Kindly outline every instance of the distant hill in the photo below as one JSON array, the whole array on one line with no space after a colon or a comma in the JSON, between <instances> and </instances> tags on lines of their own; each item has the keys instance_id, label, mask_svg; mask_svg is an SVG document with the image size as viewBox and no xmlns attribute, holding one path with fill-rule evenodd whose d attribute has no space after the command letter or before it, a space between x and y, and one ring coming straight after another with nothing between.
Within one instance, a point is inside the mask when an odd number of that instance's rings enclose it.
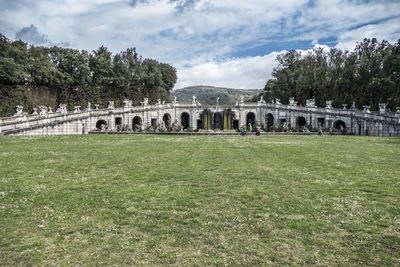
<instances>
[{"instance_id":1,"label":"distant hill","mask_svg":"<svg viewBox=\"0 0 400 267\"><path fill-rule=\"evenodd\" d=\"M261 89L239 89L225 88L209 86L192 86L174 90L171 93L171 99L173 100L176 95L177 101L182 102L192 102L192 96L195 95L197 100L202 104L207 105L215 105L217 101L217 97L220 97L220 105L233 105L240 100L240 95L244 96L245 100L249 99L261 92Z\"/></svg>"}]
</instances>

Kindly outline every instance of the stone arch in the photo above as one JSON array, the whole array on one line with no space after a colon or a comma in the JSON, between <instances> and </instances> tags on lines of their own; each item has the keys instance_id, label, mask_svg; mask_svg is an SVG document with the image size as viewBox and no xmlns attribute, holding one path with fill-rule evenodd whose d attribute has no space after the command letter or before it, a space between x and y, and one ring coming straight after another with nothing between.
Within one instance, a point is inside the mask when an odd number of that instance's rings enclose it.
<instances>
[{"instance_id":1,"label":"stone arch","mask_svg":"<svg viewBox=\"0 0 400 267\"><path fill-rule=\"evenodd\" d=\"M186 112L182 112L180 117L181 121L181 125L183 129L186 129L190 127L190 115Z\"/></svg>"},{"instance_id":2,"label":"stone arch","mask_svg":"<svg viewBox=\"0 0 400 267\"><path fill-rule=\"evenodd\" d=\"M163 121L166 128L170 128L171 126L171 115L169 113L165 113L163 116Z\"/></svg>"},{"instance_id":3,"label":"stone arch","mask_svg":"<svg viewBox=\"0 0 400 267\"><path fill-rule=\"evenodd\" d=\"M301 128L302 127L306 126L307 121L306 120L303 116L298 116L296 119L296 126Z\"/></svg>"},{"instance_id":4,"label":"stone arch","mask_svg":"<svg viewBox=\"0 0 400 267\"><path fill-rule=\"evenodd\" d=\"M104 120L101 119L97 121L96 124L96 128L100 130L103 130L107 128L107 122Z\"/></svg>"},{"instance_id":5,"label":"stone arch","mask_svg":"<svg viewBox=\"0 0 400 267\"><path fill-rule=\"evenodd\" d=\"M142 120L140 116L135 116L132 121L132 130L140 130L142 125Z\"/></svg>"},{"instance_id":6,"label":"stone arch","mask_svg":"<svg viewBox=\"0 0 400 267\"><path fill-rule=\"evenodd\" d=\"M340 120L336 120L335 122L334 120L333 127L333 128L338 130L345 129L346 129L346 125L344 121Z\"/></svg>"},{"instance_id":7,"label":"stone arch","mask_svg":"<svg viewBox=\"0 0 400 267\"><path fill-rule=\"evenodd\" d=\"M249 125L249 123L252 127L254 129L256 122L256 117L255 113L251 112L248 112L246 116L246 127L250 126Z\"/></svg>"},{"instance_id":8,"label":"stone arch","mask_svg":"<svg viewBox=\"0 0 400 267\"><path fill-rule=\"evenodd\" d=\"M223 126L224 122L223 120L223 116L222 112L216 112L215 114L214 112L213 121L214 127L212 128L217 129L223 130Z\"/></svg>"},{"instance_id":9,"label":"stone arch","mask_svg":"<svg viewBox=\"0 0 400 267\"><path fill-rule=\"evenodd\" d=\"M267 115L266 113L265 120L265 127L268 132L272 126L273 128L274 123L274 119L273 114L269 113Z\"/></svg>"}]
</instances>

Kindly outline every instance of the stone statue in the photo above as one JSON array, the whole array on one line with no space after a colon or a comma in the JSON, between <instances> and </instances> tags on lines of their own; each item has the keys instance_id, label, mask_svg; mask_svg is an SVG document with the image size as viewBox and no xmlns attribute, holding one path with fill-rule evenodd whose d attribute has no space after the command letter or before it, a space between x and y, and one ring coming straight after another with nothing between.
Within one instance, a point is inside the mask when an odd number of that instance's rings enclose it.
<instances>
[{"instance_id":1,"label":"stone statue","mask_svg":"<svg viewBox=\"0 0 400 267\"><path fill-rule=\"evenodd\" d=\"M281 103L279 98L275 98L275 104L277 105L281 105Z\"/></svg>"},{"instance_id":2,"label":"stone statue","mask_svg":"<svg viewBox=\"0 0 400 267\"><path fill-rule=\"evenodd\" d=\"M89 102L88 101L86 111L91 111L91 103Z\"/></svg>"},{"instance_id":3,"label":"stone statue","mask_svg":"<svg viewBox=\"0 0 400 267\"><path fill-rule=\"evenodd\" d=\"M221 105L220 104L220 97L217 97L217 106Z\"/></svg>"},{"instance_id":4,"label":"stone statue","mask_svg":"<svg viewBox=\"0 0 400 267\"><path fill-rule=\"evenodd\" d=\"M124 104L124 108L131 108L132 106L132 101L127 99L126 98L123 102Z\"/></svg>"},{"instance_id":5,"label":"stone statue","mask_svg":"<svg viewBox=\"0 0 400 267\"><path fill-rule=\"evenodd\" d=\"M109 101L108 109L114 109L114 101Z\"/></svg>"},{"instance_id":6,"label":"stone statue","mask_svg":"<svg viewBox=\"0 0 400 267\"><path fill-rule=\"evenodd\" d=\"M80 113L81 112L80 107L82 106L74 106L74 113Z\"/></svg>"},{"instance_id":7,"label":"stone statue","mask_svg":"<svg viewBox=\"0 0 400 267\"><path fill-rule=\"evenodd\" d=\"M326 108L328 109L332 109L332 100L327 100L326 103Z\"/></svg>"},{"instance_id":8,"label":"stone statue","mask_svg":"<svg viewBox=\"0 0 400 267\"><path fill-rule=\"evenodd\" d=\"M351 108L353 110L357 109L356 108L355 102L353 101Z\"/></svg>"},{"instance_id":9,"label":"stone statue","mask_svg":"<svg viewBox=\"0 0 400 267\"><path fill-rule=\"evenodd\" d=\"M294 97L290 97L289 100L289 105L292 106L297 106L297 101L295 101Z\"/></svg>"},{"instance_id":10,"label":"stone statue","mask_svg":"<svg viewBox=\"0 0 400 267\"><path fill-rule=\"evenodd\" d=\"M157 99L157 104L160 105L161 105L161 99Z\"/></svg>"},{"instance_id":11,"label":"stone statue","mask_svg":"<svg viewBox=\"0 0 400 267\"><path fill-rule=\"evenodd\" d=\"M386 107L387 107L387 103L379 103L379 113L382 114L386 113L387 112Z\"/></svg>"},{"instance_id":12,"label":"stone statue","mask_svg":"<svg viewBox=\"0 0 400 267\"><path fill-rule=\"evenodd\" d=\"M176 104L177 102L177 98L178 97L174 96L173 104Z\"/></svg>"},{"instance_id":13,"label":"stone statue","mask_svg":"<svg viewBox=\"0 0 400 267\"><path fill-rule=\"evenodd\" d=\"M67 111L68 113L66 106L68 105L64 104L61 104L60 102L59 107L59 108L55 111L60 113L63 114L67 114Z\"/></svg>"},{"instance_id":14,"label":"stone statue","mask_svg":"<svg viewBox=\"0 0 400 267\"><path fill-rule=\"evenodd\" d=\"M39 111L40 109L39 116L42 117L46 117L47 115L47 107L45 106L39 106Z\"/></svg>"},{"instance_id":15,"label":"stone statue","mask_svg":"<svg viewBox=\"0 0 400 267\"><path fill-rule=\"evenodd\" d=\"M310 99L306 100L306 106L309 107L315 107L315 99Z\"/></svg>"},{"instance_id":16,"label":"stone statue","mask_svg":"<svg viewBox=\"0 0 400 267\"><path fill-rule=\"evenodd\" d=\"M22 116L23 114L23 106L17 105L16 108L16 114L15 112L14 116Z\"/></svg>"},{"instance_id":17,"label":"stone statue","mask_svg":"<svg viewBox=\"0 0 400 267\"><path fill-rule=\"evenodd\" d=\"M253 131L252 130L252 126L250 122L248 125L249 132Z\"/></svg>"},{"instance_id":18,"label":"stone statue","mask_svg":"<svg viewBox=\"0 0 400 267\"><path fill-rule=\"evenodd\" d=\"M148 98L144 98L143 102L142 103L143 106L147 106L148 104Z\"/></svg>"},{"instance_id":19,"label":"stone statue","mask_svg":"<svg viewBox=\"0 0 400 267\"><path fill-rule=\"evenodd\" d=\"M364 107L363 112L367 113L371 113L370 108L370 106L368 105L363 105L363 109Z\"/></svg>"},{"instance_id":20,"label":"stone statue","mask_svg":"<svg viewBox=\"0 0 400 267\"><path fill-rule=\"evenodd\" d=\"M240 103L244 103L244 95L240 95Z\"/></svg>"},{"instance_id":21,"label":"stone statue","mask_svg":"<svg viewBox=\"0 0 400 267\"><path fill-rule=\"evenodd\" d=\"M194 94L192 97L192 105L196 105L197 104L196 100L196 96Z\"/></svg>"}]
</instances>

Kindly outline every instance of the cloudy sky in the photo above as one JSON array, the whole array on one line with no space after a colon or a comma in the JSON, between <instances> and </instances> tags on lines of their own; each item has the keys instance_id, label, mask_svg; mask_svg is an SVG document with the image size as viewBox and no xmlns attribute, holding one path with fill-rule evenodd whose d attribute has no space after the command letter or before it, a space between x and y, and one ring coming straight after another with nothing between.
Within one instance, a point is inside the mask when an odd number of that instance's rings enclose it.
<instances>
[{"instance_id":1,"label":"cloudy sky","mask_svg":"<svg viewBox=\"0 0 400 267\"><path fill-rule=\"evenodd\" d=\"M361 39L374 37L394 42L400 39L400 0L222 0L0 0L0 31L11 39L21 39L31 44L48 46L55 45L91 51L103 45L113 52L118 52L130 47L136 47L139 54L147 58L153 58L172 65L178 70L178 81L175 88L193 85L210 85L237 88L263 88L275 65L275 57L280 52L293 49L304 50L312 49L316 44L351 50Z\"/></svg>"}]
</instances>

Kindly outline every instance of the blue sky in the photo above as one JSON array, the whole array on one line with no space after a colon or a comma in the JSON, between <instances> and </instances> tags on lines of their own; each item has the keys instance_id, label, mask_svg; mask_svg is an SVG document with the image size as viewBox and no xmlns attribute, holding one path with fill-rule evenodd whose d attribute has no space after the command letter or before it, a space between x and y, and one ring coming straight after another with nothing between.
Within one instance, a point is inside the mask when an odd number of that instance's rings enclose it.
<instances>
[{"instance_id":1,"label":"blue sky","mask_svg":"<svg viewBox=\"0 0 400 267\"><path fill-rule=\"evenodd\" d=\"M307 51L316 46L326 46L352 50L359 40L374 37L394 42L400 39L400 1L380 0L326 0L322 1L310 0L183 0L0 0L0 31L11 39L20 39L35 45L56 45L91 51L103 45L115 53L130 47L136 47L138 52L145 57L153 58L172 65L178 70L178 81L175 88L193 85L210 85L237 88L263 88L273 69L276 65L275 58L278 54L291 49Z\"/></svg>"}]
</instances>

